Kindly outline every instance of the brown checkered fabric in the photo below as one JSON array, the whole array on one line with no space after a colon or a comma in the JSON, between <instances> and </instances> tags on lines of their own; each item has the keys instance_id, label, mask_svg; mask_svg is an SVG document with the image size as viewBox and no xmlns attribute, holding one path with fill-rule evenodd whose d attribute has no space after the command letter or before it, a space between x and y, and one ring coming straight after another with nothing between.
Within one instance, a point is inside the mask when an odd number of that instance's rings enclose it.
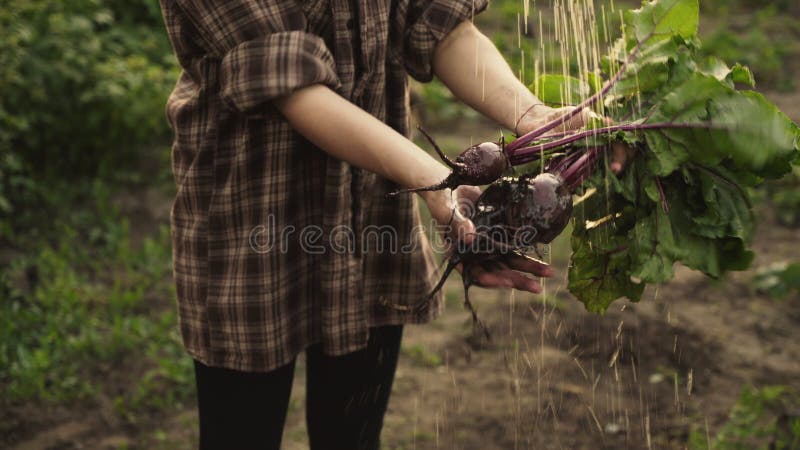
<instances>
[{"instance_id":1,"label":"brown checkered fabric","mask_svg":"<svg viewBox=\"0 0 800 450\"><path fill-rule=\"evenodd\" d=\"M408 133L407 74L425 82L432 78L431 58L436 44L459 23L485 8L487 0L161 0L166 25L183 73L167 103L167 116L174 131L173 168L178 190L171 214L176 282L182 335L189 354L206 364L246 371L267 371L282 366L310 344L321 342L326 353L336 356L364 348L370 326L430 321L441 309L441 298L436 298L426 313L416 315L385 307L383 303L412 304L427 296L436 280L435 260L419 220L415 196L385 197L395 185L326 155L292 130L270 101L298 88L317 83L324 84L400 132Z\"/></svg>"}]
</instances>

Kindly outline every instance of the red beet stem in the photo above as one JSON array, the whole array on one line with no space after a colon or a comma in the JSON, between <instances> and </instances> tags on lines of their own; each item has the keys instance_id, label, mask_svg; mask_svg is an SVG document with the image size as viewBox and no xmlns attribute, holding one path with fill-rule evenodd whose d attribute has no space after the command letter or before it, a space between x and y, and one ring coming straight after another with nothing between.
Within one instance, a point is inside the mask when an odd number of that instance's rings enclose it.
<instances>
[{"instance_id":1,"label":"red beet stem","mask_svg":"<svg viewBox=\"0 0 800 450\"><path fill-rule=\"evenodd\" d=\"M601 154L605 151L605 147L593 147L588 149L573 163L566 167L560 175L568 189L572 192L586 180L590 176L595 165Z\"/></svg>"},{"instance_id":2,"label":"red beet stem","mask_svg":"<svg viewBox=\"0 0 800 450\"><path fill-rule=\"evenodd\" d=\"M622 77L626 71L628 66L640 49L640 45L637 45L631 52L619 70L612 79L608 81L602 89L578 105L570 112L549 122L543 126L528 133L518 138L506 146L506 151L512 159L515 155L517 150L524 147L539 137L559 126L563 125L576 116L581 113L583 109L592 106L599 101L604 98L613 87Z\"/></svg>"},{"instance_id":3,"label":"red beet stem","mask_svg":"<svg viewBox=\"0 0 800 450\"><path fill-rule=\"evenodd\" d=\"M522 148L508 157L513 165L521 165L539 159L541 153L561 147L591 137L610 134L622 131L640 131L654 129L689 129L693 128L706 129L710 129L714 127L709 124L692 124L670 123L656 123L652 124L629 124L617 125L570 134L566 137L544 143Z\"/></svg>"}]
</instances>

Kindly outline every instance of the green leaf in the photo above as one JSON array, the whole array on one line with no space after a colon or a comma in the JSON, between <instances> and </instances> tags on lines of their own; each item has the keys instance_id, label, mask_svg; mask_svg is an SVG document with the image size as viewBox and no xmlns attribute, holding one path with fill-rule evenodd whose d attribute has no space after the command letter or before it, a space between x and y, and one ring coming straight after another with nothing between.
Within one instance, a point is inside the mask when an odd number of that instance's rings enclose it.
<instances>
[{"instance_id":1,"label":"green leaf","mask_svg":"<svg viewBox=\"0 0 800 450\"><path fill-rule=\"evenodd\" d=\"M541 76L529 87L539 99L551 106L559 106L576 104L580 102L591 95L592 89L588 83L573 77L561 75L550 75L546 74Z\"/></svg>"},{"instance_id":2,"label":"green leaf","mask_svg":"<svg viewBox=\"0 0 800 450\"><path fill-rule=\"evenodd\" d=\"M628 269L631 263L628 251L613 249L608 250L592 245L592 241L584 238L580 233L572 237L572 244L573 254L568 276L568 287L571 293L581 301L589 311L597 313L604 313L612 302L624 296L633 301L639 301L646 285L632 281ZM606 242L616 244L618 249L622 249L627 242L622 238L618 238Z\"/></svg>"},{"instance_id":3,"label":"green leaf","mask_svg":"<svg viewBox=\"0 0 800 450\"><path fill-rule=\"evenodd\" d=\"M753 253L747 249L746 242L740 237L733 237L711 238L699 235L695 231L695 223L692 219L692 210L683 197L684 193L679 189L674 189L675 192L668 196L671 208L669 213L676 245L686 250L685 255L681 258L681 262L692 269L699 270L708 275L716 278L731 270L744 270L748 268L754 257Z\"/></svg>"},{"instance_id":4,"label":"green leaf","mask_svg":"<svg viewBox=\"0 0 800 450\"><path fill-rule=\"evenodd\" d=\"M670 73L670 62L673 62L678 55L678 44L673 40L669 39L661 41L641 50L634 61L628 63L626 74L614 86L608 101L612 101L618 96L627 97L653 91L668 81Z\"/></svg>"},{"instance_id":5,"label":"green leaf","mask_svg":"<svg viewBox=\"0 0 800 450\"><path fill-rule=\"evenodd\" d=\"M779 110L760 94L751 91L739 92L714 77L699 73L665 96L652 112L646 123L669 123L686 127L645 131L648 146L656 153L651 168L657 176L667 176L680 165L689 162L712 166L720 164L723 160L731 159L735 166L745 169L765 178L777 178L791 171L790 161L796 156L796 144L800 136L800 129Z\"/></svg>"},{"instance_id":6,"label":"green leaf","mask_svg":"<svg viewBox=\"0 0 800 450\"><path fill-rule=\"evenodd\" d=\"M699 70L703 73L726 83L729 87L734 88L736 84L743 84L752 88L755 88L755 80L752 73L749 68L738 63L731 68L721 60L715 57L709 57L698 65Z\"/></svg>"},{"instance_id":7,"label":"green leaf","mask_svg":"<svg viewBox=\"0 0 800 450\"><path fill-rule=\"evenodd\" d=\"M603 313L613 301L624 297L637 302L641 297L645 285L632 279L630 269L633 264L631 244L628 236L634 225L633 219L636 215L635 209L630 207L631 201L619 193L624 192L629 196L635 195L630 191L636 188L636 181L632 175L624 177L619 181L609 172L592 177L594 186L607 186L598 189L598 193L590 197L574 210L575 222L571 243L573 252L568 277L568 289L592 312ZM587 227L587 221L594 221L596 225ZM634 160L632 167L640 164ZM607 220L596 221L602 218Z\"/></svg>"},{"instance_id":8,"label":"green leaf","mask_svg":"<svg viewBox=\"0 0 800 450\"><path fill-rule=\"evenodd\" d=\"M737 63L730 71L726 79L735 83L744 84L754 89L756 82L751 70L747 67Z\"/></svg>"},{"instance_id":9,"label":"green leaf","mask_svg":"<svg viewBox=\"0 0 800 450\"><path fill-rule=\"evenodd\" d=\"M676 35L672 39L661 40L641 49L634 59L628 63L626 73L613 87L605 99L605 106L612 111L618 111L618 118L640 116L671 91L695 75L698 69L692 55L695 50L695 44ZM610 73L611 69L610 60L605 60L605 70ZM615 63L620 66L628 56L624 56Z\"/></svg>"},{"instance_id":10,"label":"green leaf","mask_svg":"<svg viewBox=\"0 0 800 450\"><path fill-rule=\"evenodd\" d=\"M586 72L586 81L590 88L590 96L598 92L602 89L603 85L603 79L599 73L591 72Z\"/></svg>"},{"instance_id":11,"label":"green leaf","mask_svg":"<svg viewBox=\"0 0 800 450\"><path fill-rule=\"evenodd\" d=\"M710 57L700 62L699 67L698 67L701 72L722 81L726 80L731 73L731 68L723 61L715 57Z\"/></svg>"},{"instance_id":12,"label":"green leaf","mask_svg":"<svg viewBox=\"0 0 800 450\"><path fill-rule=\"evenodd\" d=\"M672 230L672 224L668 216L660 206L656 206L650 215L637 221L631 237L633 261L631 269L631 275L647 283L660 283L670 280L673 276L673 266L675 262L685 257L687 250L677 245Z\"/></svg>"},{"instance_id":13,"label":"green leaf","mask_svg":"<svg viewBox=\"0 0 800 450\"><path fill-rule=\"evenodd\" d=\"M728 180L720 178L729 175L721 169L686 166L681 173L664 179L662 183L666 199L670 209L668 215L672 228L675 245L684 252L678 259L688 267L699 270L712 277L718 277L730 270L744 270L751 264L753 255L746 247L752 236L754 218L751 211L746 192L737 186L730 185Z\"/></svg>"},{"instance_id":14,"label":"green leaf","mask_svg":"<svg viewBox=\"0 0 800 450\"><path fill-rule=\"evenodd\" d=\"M626 35L629 51L639 42L643 47L655 41L677 35L687 39L693 38L697 35L699 22L699 0L662 0L644 3L640 9L624 12L624 30Z\"/></svg>"},{"instance_id":15,"label":"green leaf","mask_svg":"<svg viewBox=\"0 0 800 450\"><path fill-rule=\"evenodd\" d=\"M693 232L701 237L716 238L734 237L746 241L752 237L754 220L747 195L744 190L732 183L732 178L726 176L722 168L701 168L696 171L696 178L699 182L695 189L697 195L702 195L702 199L699 203L704 207L697 211L692 211L689 218L694 222ZM688 186L684 191L689 191Z\"/></svg>"}]
</instances>

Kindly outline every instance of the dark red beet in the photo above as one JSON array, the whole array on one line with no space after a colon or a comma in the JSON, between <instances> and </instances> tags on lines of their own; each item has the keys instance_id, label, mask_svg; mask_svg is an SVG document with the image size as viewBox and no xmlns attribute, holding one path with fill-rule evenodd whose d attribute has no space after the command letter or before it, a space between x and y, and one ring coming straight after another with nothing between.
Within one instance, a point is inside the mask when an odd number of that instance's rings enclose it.
<instances>
[{"instance_id":1,"label":"dark red beet","mask_svg":"<svg viewBox=\"0 0 800 450\"><path fill-rule=\"evenodd\" d=\"M469 147L453 161L448 158L429 135L420 128L420 130L433 146L444 163L450 167L452 171L449 176L437 184L420 188L398 190L388 195L392 196L404 193L441 190L449 188L454 189L459 186L464 185L478 186L492 183L503 176L510 166L509 160L505 154L501 143L486 142Z\"/></svg>"},{"instance_id":2,"label":"dark red beet","mask_svg":"<svg viewBox=\"0 0 800 450\"><path fill-rule=\"evenodd\" d=\"M536 243L549 243L562 232L571 218L572 206L572 194L559 176L548 173L542 173L531 179L523 177L519 179L505 178L489 186L478 200L472 219L476 226L489 228L493 231L499 229L505 231L505 242L516 247L528 247Z\"/></svg>"},{"instance_id":3,"label":"dark red beet","mask_svg":"<svg viewBox=\"0 0 800 450\"><path fill-rule=\"evenodd\" d=\"M463 182L461 184L479 185L490 184L502 177L509 167L508 160L499 144L492 142L486 142L469 147L456 158L455 163L458 169L454 168L454 172Z\"/></svg>"}]
</instances>

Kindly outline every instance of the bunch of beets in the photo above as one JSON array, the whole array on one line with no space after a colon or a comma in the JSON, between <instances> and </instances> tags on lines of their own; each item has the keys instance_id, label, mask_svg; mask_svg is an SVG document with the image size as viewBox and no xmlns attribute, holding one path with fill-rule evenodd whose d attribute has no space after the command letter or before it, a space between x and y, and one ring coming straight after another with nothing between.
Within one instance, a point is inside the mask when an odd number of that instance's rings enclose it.
<instances>
[{"instance_id":1,"label":"bunch of beets","mask_svg":"<svg viewBox=\"0 0 800 450\"><path fill-rule=\"evenodd\" d=\"M700 57L698 36L699 0L656 0L623 14L623 36L612 47L602 66L609 79L603 85L563 76L542 77L537 83L551 84L544 92L562 92L580 85L592 94L573 109L508 144L489 142L471 146L451 161L427 134L423 132L452 173L438 185L395 193L455 188L461 185L488 185L469 215L478 231L470 245L455 245L441 279L431 294L436 294L457 264L463 264L465 302L479 323L468 297L472 267L490 268L511 257L525 257L536 250L536 244L549 244L574 219L568 289L592 311L603 313L614 300L625 297L638 302L647 283L664 283L673 277L673 263L680 262L713 277L749 267L753 254L748 248L755 220L746 188L787 175L800 160L800 128L761 95L751 90L737 90L737 86L755 86L750 70L737 64L732 68L717 59ZM610 147L622 142L636 152L622 176L611 173L606 162ZM557 130L587 108L614 120L614 126L603 120L592 121L584 130L561 132ZM528 172L516 177L508 176L515 166L524 166ZM562 99L539 95L545 103L562 105ZM582 206L573 208L573 194L582 194ZM430 303L426 300L411 308L424 308ZM585 79L602 80L599 73Z\"/></svg>"}]
</instances>

